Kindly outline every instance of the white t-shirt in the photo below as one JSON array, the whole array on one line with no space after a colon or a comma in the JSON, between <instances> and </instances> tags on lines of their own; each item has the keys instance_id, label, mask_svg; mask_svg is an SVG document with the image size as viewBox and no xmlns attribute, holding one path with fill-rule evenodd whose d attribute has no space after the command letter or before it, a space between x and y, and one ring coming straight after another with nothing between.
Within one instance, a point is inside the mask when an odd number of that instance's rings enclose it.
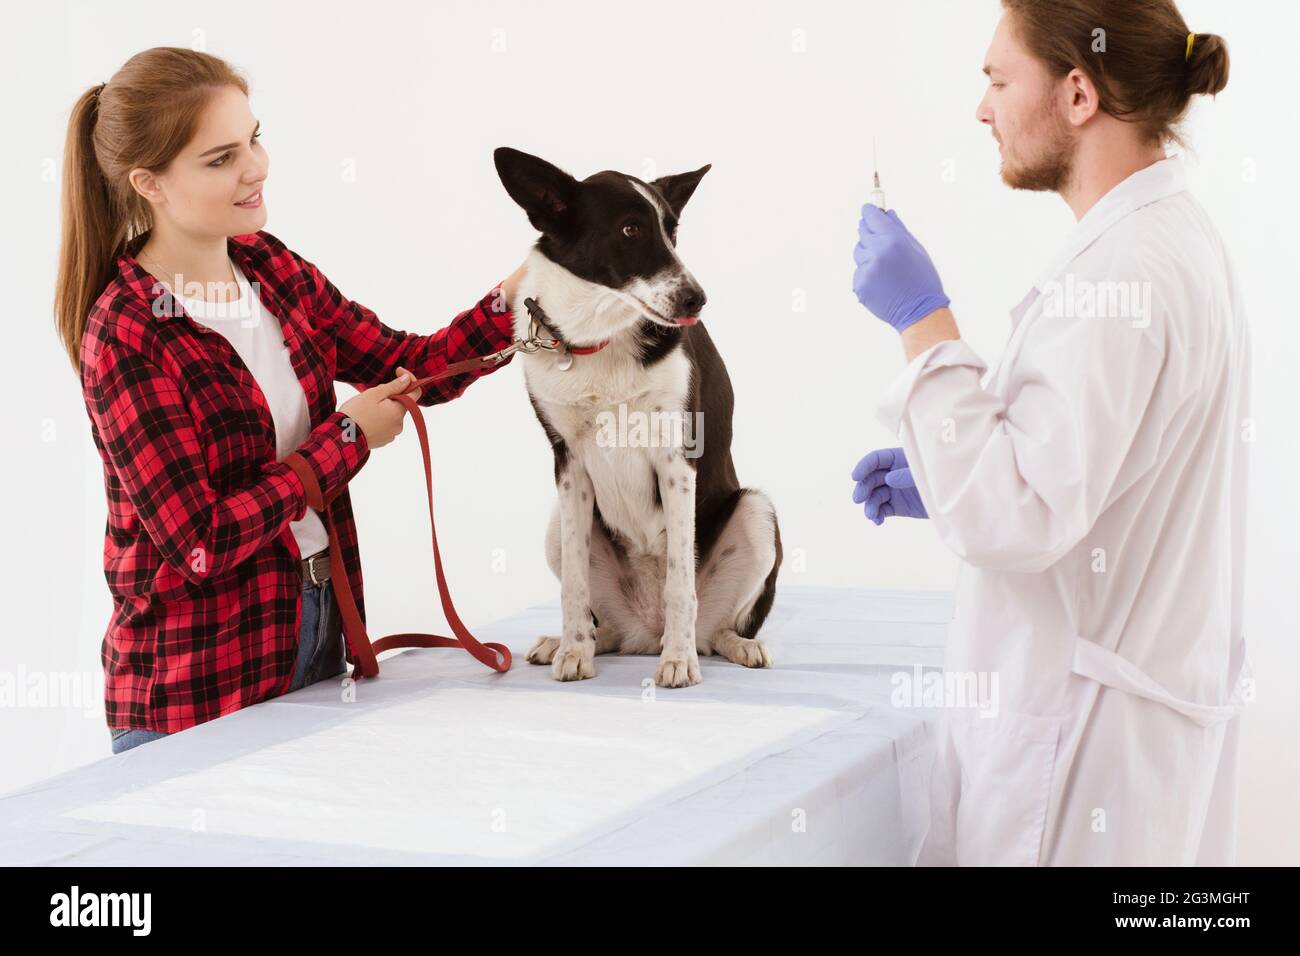
<instances>
[{"instance_id":1,"label":"white t-shirt","mask_svg":"<svg viewBox=\"0 0 1300 956\"><path fill-rule=\"evenodd\" d=\"M278 317L264 309L245 276L232 261L231 266L239 286L240 296L237 301L213 302L181 296L180 301L184 309L194 320L226 337L255 378L269 405L275 427L277 460L282 460L301 445L310 435L310 417L305 394L293 368ZM329 546L328 533L317 511L308 506L302 519L289 524L303 557L308 557Z\"/></svg>"}]
</instances>

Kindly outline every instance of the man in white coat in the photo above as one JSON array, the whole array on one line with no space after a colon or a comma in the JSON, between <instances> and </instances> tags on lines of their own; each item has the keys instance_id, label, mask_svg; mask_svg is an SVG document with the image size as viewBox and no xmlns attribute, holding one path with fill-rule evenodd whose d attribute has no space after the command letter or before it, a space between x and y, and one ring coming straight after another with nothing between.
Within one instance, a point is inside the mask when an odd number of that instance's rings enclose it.
<instances>
[{"instance_id":1,"label":"man in white coat","mask_svg":"<svg viewBox=\"0 0 1300 956\"><path fill-rule=\"evenodd\" d=\"M1217 93L1227 81L1228 53L1221 37L1191 33L1171 1L1140 5L1114 0L1008 0L986 57L989 88L976 113L1000 145L1003 178L1012 187L1056 191L1079 220L1012 314L1012 332L1000 362L983 383L986 366L961 338L931 259L893 211L863 207L853 288L865 306L899 331L909 365L885 393L880 418L901 437L901 448L872 451L853 469L854 499L876 523L893 516L927 517L944 543L963 559L945 661L947 684L998 677L995 707L945 707L931 787L931 826L918 862L970 865L1230 864L1235 854L1237 714L1252 692L1242 631L1244 531L1250 432L1248 335L1240 288L1218 232L1186 187L1181 161L1164 153L1193 94Z\"/></svg>"}]
</instances>

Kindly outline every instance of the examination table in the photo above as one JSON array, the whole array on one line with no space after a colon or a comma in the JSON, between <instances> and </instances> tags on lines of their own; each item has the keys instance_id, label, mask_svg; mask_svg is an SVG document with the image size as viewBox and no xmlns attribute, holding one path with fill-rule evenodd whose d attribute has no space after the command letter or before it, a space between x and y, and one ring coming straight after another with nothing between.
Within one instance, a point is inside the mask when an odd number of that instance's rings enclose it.
<instances>
[{"instance_id":1,"label":"examination table","mask_svg":"<svg viewBox=\"0 0 1300 956\"><path fill-rule=\"evenodd\" d=\"M890 701L895 686L939 667L952 604L948 593L781 586L761 636L773 651L774 667L752 671L717 656L701 658L702 684L682 690L654 687L655 657L599 656L595 679L562 684L523 657L538 635L559 633L559 601L472 630L480 640L507 643L516 663L500 675L457 650L410 650L384 657L377 680L329 680L0 796L0 864L102 865L540 864L555 865L808 864L911 864L928 825L927 789L937 712Z\"/></svg>"}]
</instances>

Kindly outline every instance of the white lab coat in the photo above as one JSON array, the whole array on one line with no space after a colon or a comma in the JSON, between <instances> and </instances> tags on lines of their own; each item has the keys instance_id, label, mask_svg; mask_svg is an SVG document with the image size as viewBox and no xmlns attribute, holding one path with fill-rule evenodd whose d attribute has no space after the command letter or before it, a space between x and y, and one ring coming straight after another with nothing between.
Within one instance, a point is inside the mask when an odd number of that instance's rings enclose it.
<instances>
[{"instance_id":1,"label":"white lab coat","mask_svg":"<svg viewBox=\"0 0 1300 956\"><path fill-rule=\"evenodd\" d=\"M961 340L940 343L915 358L889 389L879 409L882 422L899 433L923 502L942 541L963 559L945 659L946 681L997 679L997 716L984 716L955 696L945 701L931 788L931 828L918 862L970 864L1231 864L1235 851L1237 713L1253 693L1241 627L1248 446L1254 435L1249 406L1249 341L1240 290L1220 236L1187 188L1180 158L1157 162L1120 182L1080 219L1063 248L1012 314L1013 329L1000 363L982 385L983 361Z\"/></svg>"}]
</instances>

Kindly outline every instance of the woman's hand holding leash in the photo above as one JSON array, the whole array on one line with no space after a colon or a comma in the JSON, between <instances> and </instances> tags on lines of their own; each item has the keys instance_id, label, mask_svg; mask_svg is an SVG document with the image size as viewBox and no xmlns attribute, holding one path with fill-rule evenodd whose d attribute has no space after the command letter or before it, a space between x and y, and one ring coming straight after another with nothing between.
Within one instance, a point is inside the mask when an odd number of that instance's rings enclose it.
<instances>
[{"instance_id":1,"label":"woman's hand holding leash","mask_svg":"<svg viewBox=\"0 0 1300 956\"><path fill-rule=\"evenodd\" d=\"M414 379L410 372L399 365L397 378L392 382L367 389L345 402L340 409L357 424L365 436L370 448L378 448L390 444L402 430L407 410L403 403L393 400L393 396L406 393ZM407 394L413 400L418 400L423 389L417 388Z\"/></svg>"}]
</instances>

